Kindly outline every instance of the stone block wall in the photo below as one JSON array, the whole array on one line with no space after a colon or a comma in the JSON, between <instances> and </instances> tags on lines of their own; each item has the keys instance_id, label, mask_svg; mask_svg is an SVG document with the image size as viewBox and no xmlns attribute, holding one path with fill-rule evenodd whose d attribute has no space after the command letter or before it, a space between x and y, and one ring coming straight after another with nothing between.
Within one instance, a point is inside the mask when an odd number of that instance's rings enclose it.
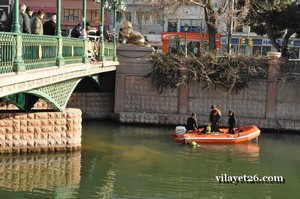
<instances>
[{"instance_id":1,"label":"stone block wall","mask_svg":"<svg viewBox=\"0 0 300 199\"><path fill-rule=\"evenodd\" d=\"M182 85L177 89L168 89L161 94L151 85L151 79L147 76L151 70L152 65L150 57L151 53L147 48L131 48L119 48L117 52L121 65L117 68L116 75L115 102L114 110L115 114L115 119L124 123L143 123L173 125L184 125L188 116L194 112L199 116L198 121L200 125L206 125L209 120L210 107L213 103L220 108L223 114L223 120L222 125L227 126L227 114L229 110L235 111L240 126L247 125L256 125L260 128L292 130L300 130L300 101L299 82L282 82L278 81L278 73L279 69L277 60L278 54L270 55L269 71L268 78L250 81L247 88L237 93L227 93L220 88L212 89L204 89L200 82L192 82L188 85Z\"/></svg>"},{"instance_id":2,"label":"stone block wall","mask_svg":"<svg viewBox=\"0 0 300 199\"><path fill-rule=\"evenodd\" d=\"M287 119L286 118L295 120L299 118L300 118L300 87L299 89L300 83L298 82L288 82L282 83L281 81L278 85L277 92L277 105L276 114L277 118L283 119Z\"/></svg>"},{"instance_id":3,"label":"stone block wall","mask_svg":"<svg viewBox=\"0 0 300 199\"><path fill-rule=\"evenodd\" d=\"M178 91L176 90L173 91L169 90L160 94L155 90L152 87L150 78L141 77L139 76L129 75L125 77L125 91L123 100L124 102L124 111L127 112L153 113L169 113L167 114L177 113L178 105L178 99L177 101Z\"/></svg>"},{"instance_id":4,"label":"stone block wall","mask_svg":"<svg viewBox=\"0 0 300 199\"><path fill-rule=\"evenodd\" d=\"M189 94L188 98L189 102L188 107L188 113L190 114L193 112L197 113L200 115L207 116L207 122L208 120L208 116L211 110L210 108L212 104L216 104L225 116L226 116L229 110L234 111L239 117L258 118L265 118L266 97L267 83L265 80L257 80L255 81L249 82L248 88L237 93L227 93L224 91L217 88L215 89L202 89L203 85L197 81L197 83L193 82L189 87Z\"/></svg>"},{"instance_id":5,"label":"stone block wall","mask_svg":"<svg viewBox=\"0 0 300 199\"><path fill-rule=\"evenodd\" d=\"M62 112L32 112L28 113L4 111L0 112L0 153L21 153L56 151L73 151L81 148L81 131L82 127L81 122L81 109L67 109Z\"/></svg>"},{"instance_id":6,"label":"stone block wall","mask_svg":"<svg viewBox=\"0 0 300 199\"><path fill-rule=\"evenodd\" d=\"M70 98L67 105L68 108L76 108L81 109L82 113L82 118L85 119L90 119L109 118L111 114L112 112L113 114L114 98L114 93L73 93Z\"/></svg>"}]
</instances>

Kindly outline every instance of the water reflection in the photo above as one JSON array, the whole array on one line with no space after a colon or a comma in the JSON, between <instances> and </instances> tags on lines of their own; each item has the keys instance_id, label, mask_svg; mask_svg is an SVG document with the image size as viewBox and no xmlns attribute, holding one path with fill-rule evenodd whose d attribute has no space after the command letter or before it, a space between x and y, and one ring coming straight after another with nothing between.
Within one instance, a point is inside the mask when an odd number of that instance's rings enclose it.
<instances>
[{"instance_id":1,"label":"water reflection","mask_svg":"<svg viewBox=\"0 0 300 199\"><path fill-rule=\"evenodd\" d=\"M31 192L36 193L34 195L45 192L42 190L53 190L58 198L69 198L75 194L74 190L78 189L80 181L81 157L81 153L79 152L68 153L38 154L1 154L0 159L0 187L8 191L18 191Z\"/></svg>"},{"instance_id":2,"label":"water reflection","mask_svg":"<svg viewBox=\"0 0 300 199\"><path fill-rule=\"evenodd\" d=\"M212 154L216 154L219 156L226 156L227 159L231 157L239 161L246 161L252 163L258 163L259 161L259 155L260 149L258 143L248 142L244 142L246 143L226 144L201 144L196 147L191 147L193 146L187 147L186 145L186 149L185 152L190 153L194 153L196 156L198 152L200 155L208 154L206 155Z\"/></svg>"},{"instance_id":3,"label":"water reflection","mask_svg":"<svg viewBox=\"0 0 300 199\"><path fill-rule=\"evenodd\" d=\"M299 164L300 158L299 137L282 136L262 134L258 143L224 144L202 144L194 148L189 145L178 144L170 137L171 127L154 127L119 125L112 123L94 121L96 122L85 123L82 134L82 151L78 153L47 154L11 155L0 155L0 198L38 199L51 198L68 199L131 198L145 199L150 198L241 198L245 199L260 198L300 198L298 188L300 184L300 175ZM215 177L223 174L236 175L283 176L286 180L287 184L243 184L219 183Z\"/></svg>"}]
</instances>

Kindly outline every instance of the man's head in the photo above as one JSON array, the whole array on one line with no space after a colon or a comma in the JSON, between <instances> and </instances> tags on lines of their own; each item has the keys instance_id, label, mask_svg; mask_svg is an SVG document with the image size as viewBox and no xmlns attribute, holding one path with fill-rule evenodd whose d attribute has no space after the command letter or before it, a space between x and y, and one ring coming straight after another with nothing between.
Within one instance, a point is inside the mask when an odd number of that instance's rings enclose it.
<instances>
[{"instance_id":1,"label":"man's head","mask_svg":"<svg viewBox=\"0 0 300 199\"><path fill-rule=\"evenodd\" d=\"M30 16L34 15L33 14L33 10L32 7L27 7L26 9L26 13Z\"/></svg>"},{"instance_id":2,"label":"man's head","mask_svg":"<svg viewBox=\"0 0 300 199\"><path fill-rule=\"evenodd\" d=\"M42 19L44 18L45 12L43 10L39 10L37 14L38 14L39 18Z\"/></svg>"},{"instance_id":3,"label":"man's head","mask_svg":"<svg viewBox=\"0 0 300 199\"><path fill-rule=\"evenodd\" d=\"M19 6L20 12L24 14L26 11L26 5L24 4L22 4Z\"/></svg>"},{"instance_id":4,"label":"man's head","mask_svg":"<svg viewBox=\"0 0 300 199\"><path fill-rule=\"evenodd\" d=\"M51 18L52 21L56 23L56 15L53 15Z\"/></svg>"},{"instance_id":5,"label":"man's head","mask_svg":"<svg viewBox=\"0 0 300 199\"><path fill-rule=\"evenodd\" d=\"M234 117L234 112L233 111L229 111L228 113L228 117L229 116L233 115Z\"/></svg>"}]
</instances>

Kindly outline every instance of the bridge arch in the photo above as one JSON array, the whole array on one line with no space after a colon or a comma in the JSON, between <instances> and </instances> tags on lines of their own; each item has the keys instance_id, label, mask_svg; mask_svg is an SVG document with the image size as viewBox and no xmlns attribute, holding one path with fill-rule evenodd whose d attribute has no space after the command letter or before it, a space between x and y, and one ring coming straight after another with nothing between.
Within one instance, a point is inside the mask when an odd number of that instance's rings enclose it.
<instances>
[{"instance_id":1,"label":"bridge arch","mask_svg":"<svg viewBox=\"0 0 300 199\"><path fill-rule=\"evenodd\" d=\"M79 92L91 92L91 91L95 92L100 90L100 86L98 80L98 75L94 76L88 76L83 78L79 78L65 81L49 85L41 87L31 90L18 93L4 97L7 102L12 104L16 106L20 110L24 111L28 111L32 109L34 105L39 99L43 99L46 102L56 111L62 111L65 109L70 97L74 91Z\"/></svg>"}]
</instances>

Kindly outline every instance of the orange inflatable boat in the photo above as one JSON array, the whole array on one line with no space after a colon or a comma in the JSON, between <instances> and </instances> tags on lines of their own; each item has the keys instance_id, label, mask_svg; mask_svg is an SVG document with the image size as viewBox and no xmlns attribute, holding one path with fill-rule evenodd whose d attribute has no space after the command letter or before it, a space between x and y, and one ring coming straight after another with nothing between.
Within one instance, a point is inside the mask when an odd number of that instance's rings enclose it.
<instances>
[{"instance_id":1,"label":"orange inflatable boat","mask_svg":"<svg viewBox=\"0 0 300 199\"><path fill-rule=\"evenodd\" d=\"M252 126L248 126L240 127L235 129L236 134L229 134L228 129L229 128L220 128L220 132L215 132L205 133L204 134L205 130L204 128L200 128L196 130L188 132L187 133L184 126L177 126L175 130L172 134L172 137L176 139L174 140L177 142L190 143L194 141L197 143L238 143L250 141L256 138L260 135L260 131L256 126L250 125Z\"/></svg>"}]
</instances>

